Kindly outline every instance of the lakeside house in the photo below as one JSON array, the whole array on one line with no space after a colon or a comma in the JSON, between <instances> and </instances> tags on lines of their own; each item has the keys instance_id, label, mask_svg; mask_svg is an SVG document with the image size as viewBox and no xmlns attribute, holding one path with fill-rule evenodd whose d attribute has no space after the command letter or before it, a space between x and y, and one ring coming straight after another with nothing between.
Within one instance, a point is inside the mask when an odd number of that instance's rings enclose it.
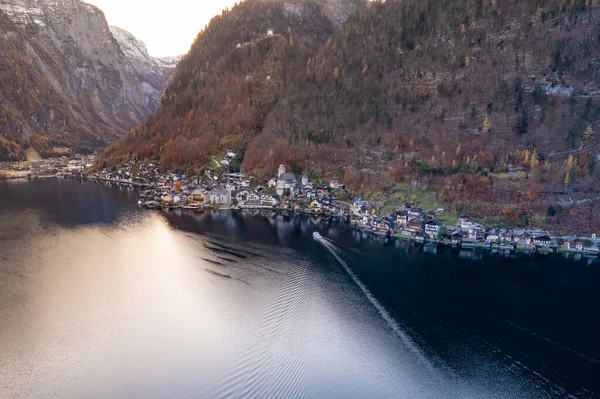
<instances>
[{"instance_id":1,"label":"lakeside house","mask_svg":"<svg viewBox=\"0 0 600 399\"><path fill-rule=\"evenodd\" d=\"M500 237L500 242L509 244L513 243L514 239L514 238L513 234L509 231L501 231L499 235Z\"/></svg>"},{"instance_id":2,"label":"lakeside house","mask_svg":"<svg viewBox=\"0 0 600 399\"><path fill-rule=\"evenodd\" d=\"M210 193L211 201L214 204L229 204L231 201L231 191L230 191L223 187L217 187L212 189Z\"/></svg>"},{"instance_id":3,"label":"lakeside house","mask_svg":"<svg viewBox=\"0 0 600 399\"><path fill-rule=\"evenodd\" d=\"M453 232L451 236L451 240L452 244L460 244L462 241L463 236L462 235L460 232L456 231L454 232Z\"/></svg>"},{"instance_id":4,"label":"lakeside house","mask_svg":"<svg viewBox=\"0 0 600 399\"><path fill-rule=\"evenodd\" d=\"M531 234L525 231L515 231L513 232L514 238L514 243L518 245L527 246L531 245L532 241Z\"/></svg>"},{"instance_id":5,"label":"lakeside house","mask_svg":"<svg viewBox=\"0 0 600 399\"><path fill-rule=\"evenodd\" d=\"M577 251L582 252L584 249L584 241L580 239L576 239L569 241L565 241L565 246L567 250L573 251Z\"/></svg>"},{"instance_id":6,"label":"lakeside house","mask_svg":"<svg viewBox=\"0 0 600 399\"><path fill-rule=\"evenodd\" d=\"M417 234L422 234L422 233L424 229L424 225L425 223L423 218L419 216L415 217L413 217L409 220L407 224L406 229L412 233Z\"/></svg>"},{"instance_id":7,"label":"lakeside house","mask_svg":"<svg viewBox=\"0 0 600 399\"><path fill-rule=\"evenodd\" d=\"M544 247L548 247L548 248L552 246L553 241L551 237L547 235L542 235L534 237L533 242L536 246Z\"/></svg>"},{"instance_id":8,"label":"lakeside house","mask_svg":"<svg viewBox=\"0 0 600 399\"><path fill-rule=\"evenodd\" d=\"M273 207L279 203L279 197L274 195L268 194L264 194L260 196L261 204L263 206L269 206Z\"/></svg>"},{"instance_id":9,"label":"lakeside house","mask_svg":"<svg viewBox=\"0 0 600 399\"><path fill-rule=\"evenodd\" d=\"M425 223L425 236L430 239L436 239L440 231L441 226L440 223L435 220L430 220Z\"/></svg>"},{"instance_id":10,"label":"lakeside house","mask_svg":"<svg viewBox=\"0 0 600 399\"><path fill-rule=\"evenodd\" d=\"M193 206L203 206L211 201L211 196L206 190L202 189L195 190L192 194L187 197L188 203L188 205Z\"/></svg>"},{"instance_id":11,"label":"lakeside house","mask_svg":"<svg viewBox=\"0 0 600 399\"><path fill-rule=\"evenodd\" d=\"M398 226L404 228L407 226L409 218L408 216L408 212L405 210L400 210L396 212L396 222Z\"/></svg>"}]
</instances>

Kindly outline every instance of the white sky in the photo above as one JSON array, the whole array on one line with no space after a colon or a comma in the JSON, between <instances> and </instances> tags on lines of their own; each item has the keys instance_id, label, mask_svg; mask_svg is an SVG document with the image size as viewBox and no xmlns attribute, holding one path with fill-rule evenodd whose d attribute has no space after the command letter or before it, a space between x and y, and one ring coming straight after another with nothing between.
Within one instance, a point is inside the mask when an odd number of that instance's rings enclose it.
<instances>
[{"instance_id":1,"label":"white sky","mask_svg":"<svg viewBox=\"0 0 600 399\"><path fill-rule=\"evenodd\" d=\"M157 57L166 56L173 56L187 53L193 41L199 32L203 29L213 16L220 14L225 7L230 7L237 1L233 0L83 0L101 9L105 14L109 24L120 27L128 31L146 44L150 55Z\"/></svg>"}]
</instances>

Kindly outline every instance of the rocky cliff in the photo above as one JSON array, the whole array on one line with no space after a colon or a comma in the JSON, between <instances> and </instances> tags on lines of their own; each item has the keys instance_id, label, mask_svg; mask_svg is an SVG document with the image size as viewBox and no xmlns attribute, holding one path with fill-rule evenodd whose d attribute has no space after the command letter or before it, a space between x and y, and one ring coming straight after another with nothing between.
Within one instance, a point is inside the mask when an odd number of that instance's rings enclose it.
<instances>
[{"instance_id":1,"label":"rocky cliff","mask_svg":"<svg viewBox=\"0 0 600 399\"><path fill-rule=\"evenodd\" d=\"M164 83L173 63L164 64L149 57L143 44L126 32L116 28L110 29L101 10L78 0L0 0L1 23L0 32L7 40L2 44L12 56L3 58L5 82L1 91L6 100L0 106L0 137L23 147L30 145L42 152L49 153L55 148L67 148L77 151L88 151L106 144L146 119L156 108ZM29 79L34 74L37 84ZM62 115L59 121L56 115Z\"/></svg>"}]
</instances>

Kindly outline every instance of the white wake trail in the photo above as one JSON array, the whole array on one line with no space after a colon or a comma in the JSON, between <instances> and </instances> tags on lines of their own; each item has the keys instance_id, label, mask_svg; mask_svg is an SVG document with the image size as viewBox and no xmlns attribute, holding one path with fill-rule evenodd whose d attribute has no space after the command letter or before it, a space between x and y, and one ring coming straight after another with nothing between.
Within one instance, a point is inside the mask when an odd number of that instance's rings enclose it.
<instances>
[{"instance_id":1,"label":"white wake trail","mask_svg":"<svg viewBox=\"0 0 600 399\"><path fill-rule=\"evenodd\" d=\"M435 376L441 379L443 379L436 367L432 364L408 335L402 330L398 324L390 315L384 307L373 295L343 259L337 254L335 249L329 241L334 242L326 239L321 239L320 241L336 259L358 287L360 288L363 293L394 332L402 341L405 345L422 363Z\"/></svg>"}]
</instances>

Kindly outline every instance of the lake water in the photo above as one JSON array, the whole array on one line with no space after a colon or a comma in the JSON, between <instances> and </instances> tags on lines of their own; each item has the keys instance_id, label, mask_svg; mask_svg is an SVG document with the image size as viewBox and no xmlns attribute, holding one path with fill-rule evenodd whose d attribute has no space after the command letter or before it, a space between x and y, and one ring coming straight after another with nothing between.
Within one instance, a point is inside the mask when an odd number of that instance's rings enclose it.
<instances>
[{"instance_id":1,"label":"lake water","mask_svg":"<svg viewBox=\"0 0 600 399\"><path fill-rule=\"evenodd\" d=\"M167 398L174 397L223 398L269 397L386 398L511 398L598 397L600 393L600 265L594 259L567 259L557 256L512 256L445 249L405 242L384 243L328 221L220 212L189 214L140 211L134 190L70 181L0 182L0 398ZM314 241L311 235L315 229L328 238L325 244Z\"/></svg>"}]
</instances>

